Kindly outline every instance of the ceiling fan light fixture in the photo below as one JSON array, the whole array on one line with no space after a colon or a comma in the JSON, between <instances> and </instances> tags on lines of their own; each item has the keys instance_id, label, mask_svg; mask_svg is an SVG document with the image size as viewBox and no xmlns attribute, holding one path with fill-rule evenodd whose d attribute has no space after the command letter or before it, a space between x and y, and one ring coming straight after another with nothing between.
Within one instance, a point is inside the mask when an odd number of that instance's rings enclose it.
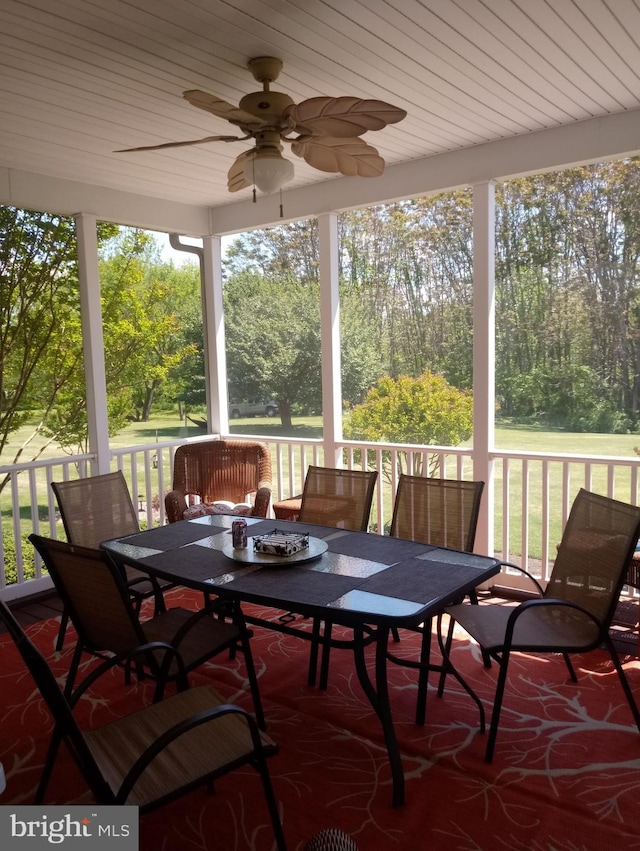
<instances>
[{"instance_id":1,"label":"ceiling fan light fixture","mask_svg":"<svg viewBox=\"0 0 640 851\"><path fill-rule=\"evenodd\" d=\"M295 173L293 163L283 157L278 150L263 150L257 152L255 156L247 160L244 166L244 176L247 183L255 185L263 194L272 194L280 190L284 184L293 179Z\"/></svg>"}]
</instances>

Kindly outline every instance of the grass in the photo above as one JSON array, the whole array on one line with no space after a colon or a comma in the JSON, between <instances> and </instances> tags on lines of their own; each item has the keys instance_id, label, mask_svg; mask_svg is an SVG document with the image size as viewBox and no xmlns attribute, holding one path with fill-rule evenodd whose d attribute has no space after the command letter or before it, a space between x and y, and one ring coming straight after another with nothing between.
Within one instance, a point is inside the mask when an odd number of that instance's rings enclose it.
<instances>
[{"instance_id":1,"label":"grass","mask_svg":"<svg viewBox=\"0 0 640 851\"><path fill-rule=\"evenodd\" d=\"M617 435L584 433L574 433L532 426L501 423L496 428L496 448L501 449L566 454L635 457L634 448L640 445L640 434ZM176 414L162 413L157 415L149 422L132 422L110 440L113 448L121 448L161 440L195 437L204 433L202 429L188 421L180 420ZM257 417L234 420L230 422L230 433L238 435L255 435L260 437L322 438L322 416L295 417L291 428L284 428L278 418ZM30 436L33 425L27 424L11 435L7 446L0 459L0 463L11 463L16 451ZM40 457L47 458L60 457L66 455L57 444L51 444ZM23 455L23 461L33 457L28 449ZM45 442L41 440L32 445L39 448ZM469 439L463 446L472 445Z\"/></svg>"},{"instance_id":2,"label":"grass","mask_svg":"<svg viewBox=\"0 0 640 851\"><path fill-rule=\"evenodd\" d=\"M501 422L496 429L496 445L498 449L543 453L628 457L635 458L634 448L640 444L640 435L579 434ZM529 500L527 544L531 557L540 558L542 542L542 466L532 461L527 472L520 461L512 460L509 469L510 493L510 537L512 554L522 552L522 496L524 479ZM180 420L176 414L161 413L146 423L133 422L111 439L112 448L123 448L170 439L182 439L202 435L204 431L192 422ZM297 417L290 428L284 428L278 419L261 417L232 420L229 432L238 435L252 435L264 438L320 438L322 434L322 417ZM550 531L550 541L559 540L561 519L560 497L563 471L561 465L550 462L549 467L552 527ZM19 497L22 526L29 531L32 527L28 479L26 475L19 477ZM495 541L498 550L503 536L501 505L503 466L496 461L496 502ZM31 431L30 426L25 426L13 435L0 461L12 462L15 451L27 440ZM621 467L616 473L616 494L622 499L629 499L629 471ZM594 490L606 493L608 484L604 467L593 466L591 484ZM584 483L584 464L570 465L572 493ZM0 505L5 522L11 517L13 509L8 488L0 497ZM46 518L48 510L46 503L46 484L39 483L38 492L40 500L39 518ZM51 444L43 453L42 458L57 458L65 455L59 446ZM385 505L385 520L390 520L391 509L390 496ZM143 486L141 456L138 460L138 483ZM164 465L165 486L170 481L168 459ZM288 473L288 454L283 452L285 480ZM31 459L34 450L26 450L21 460ZM125 472L131 485L132 477Z\"/></svg>"}]
</instances>

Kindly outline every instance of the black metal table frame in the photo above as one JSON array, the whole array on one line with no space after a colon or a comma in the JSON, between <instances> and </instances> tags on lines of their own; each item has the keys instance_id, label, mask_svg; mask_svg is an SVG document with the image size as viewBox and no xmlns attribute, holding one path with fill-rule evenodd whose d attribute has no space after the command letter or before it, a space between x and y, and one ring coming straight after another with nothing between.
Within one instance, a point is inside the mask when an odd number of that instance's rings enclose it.
<instances>
[{"instance_id":1,"label":"black metal table frame","mask_svg":"<svg viewBox=\"0 0 640 851\"><path fill-rule=\"evenodd\" d=\"M392 806L397 807L404 804L404 774L391 712L387 674L387 657L389 634L392 628L412 627L441 612L445 605L458 599L499 571L499 562L487 557L473 557L485 567L466 581L456 584L446 598L435 599L424 605L415 604L411 615L354 609L325 605L314 605L284 596L280 598L239 590L232 581L214 585L210 579L194 578L170 566L155 566L149 562L155 554L177 551L188 545L197 543L196 539L186 544L158 549L150 544L156 528L143 532L104 543L103 547L116 562L129 564L181 585L217 595L221 598L240 603L247 602L260 604L351 628L354 638L352 645L356 672L362 688L381 724L392 775ZM184 524L198 524L206 537L208 525L215 528L214 536L220 534L220 526L230 529L233 517L214 515L160 528L169 529ZM357 532L324 528L334 535L365 536L369 545L374 537L378 546L391 548L398 539ZM375 642L375 684L371 679L366 666L364 647ZM283 625L270 626L311 641L312 634ZM454 675L477 704L479 699L450 665L447 670ZM446 553L449 560L456 558L456 552L439 550L425 545L423 550L432 554ZM277 527L298 531L302 524L278 520ZM398 563L376 562L365 557L366 561L383 570L394 568ZM407 600L382 595L393 610L393 603ZM211 549L199 547L202 551L202 561L213 553ZM469 554L459 553L460 560L468 559ZM144 547L145 535L151 546ZM221 558L228 558L216 547ZM249 571L265 570L260 566Z\"/></svg>"}]
</instances>

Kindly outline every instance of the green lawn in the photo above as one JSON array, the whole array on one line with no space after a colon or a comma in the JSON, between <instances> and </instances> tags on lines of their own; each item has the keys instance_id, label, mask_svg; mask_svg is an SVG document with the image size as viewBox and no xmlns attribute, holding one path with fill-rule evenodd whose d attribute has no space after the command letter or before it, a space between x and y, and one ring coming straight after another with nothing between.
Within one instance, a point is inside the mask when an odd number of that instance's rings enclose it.
<instances>
[{"instance_id":1,"label":"green lawn","mask_svg":"<svg viewBox=\"0 0 640 851\"><path fill-rule=\"evenodd\" d=\"M496 445L498 449L521 450L567 454L635 457L634 448L640 445L640 434L616 435L573 433L555 430L545 430L535 426L500 424L496 429ZM203 430L190 422L179 419L177 414L158 414L149 422L133 422L111 439L111 446L121 448L154 441L192 437L204 434ZM322 418L318 416L294 417L292 428L284 429L277 418L257 417L231 421L230 434L251 434L265 437L318 438L322 436ZM25 425L11 436L9 443L2 455L0 462L10 463L16 451L29 438L33 425ZM42 458L62 457L65 453L56 444L51 444L43 453ZM21 460L29 460L34 452L28 446ZM45 442L41 439L32 445L39 448ZM471 445L470 439L463 446Z\"/></svg>"},{"instance_id":2,"label":"green lawn","mask_svg":"<svg viewBox=\"0 0 640 851\"><path fill-rule=\"evenodd\" d=\"M640 435L577 434L535 427L501 424L496 430L496 446L500 449L531 452L604 456L635 457L634 448L640 444ZM204 434L203 430L191 423L180 420L176 414L160 414L147 423L133 422L111 440L113 448L122 448L170 439L183 439ZM235 420L231 423L231 434L256 435L266 440L270 437L313 438L322 436L322 417L296 417L291 428L284 430L279 420L264 417ZM531 557L538 558L541 553L542 529L542 469L539 463L532 462L528 473L529 511L528 545ZM512 554L521 552L523 466L521 461L513 460L510 465L510 533ZM549 540L554 541L560 537L560 510L558 498L562 484L562 467L552 462L549 466L552 526ZM495 541L499 550L503 534L501 504L503 467L496 463ZM23 525L28 532L32 527L29 505L28 478L23 474L20 478L19 492ZM0 461L12 462L15 449L24 444L30 434L30 428L24 425L12 438ZM616 495L623 499L629 499L629 472L621 468L616 474ZM592 489L607 493L606 469L595 466L592 471ZM571 466L571 481L572 493L584 483L584 466L576 464ZM4 521L8 520L13 512L8 488L0 497L0 505ZM41 519L47 516L45 483L37 486L40 500L39 512ZM57 445L49 445L43 453L42 458L64 457L65 453ZM391 496L385 500L385 522L391 519ZM139 487L142 487L143 458L137 459ZM164 484L170 483L168 457L164 465ZM21 458L25 461L33 457L33 447L27 447ZM288 472L288 453L283 453L285 482ZM126 469L125 474L131 485L132 477Z\"/></svg>"}]
</instances>

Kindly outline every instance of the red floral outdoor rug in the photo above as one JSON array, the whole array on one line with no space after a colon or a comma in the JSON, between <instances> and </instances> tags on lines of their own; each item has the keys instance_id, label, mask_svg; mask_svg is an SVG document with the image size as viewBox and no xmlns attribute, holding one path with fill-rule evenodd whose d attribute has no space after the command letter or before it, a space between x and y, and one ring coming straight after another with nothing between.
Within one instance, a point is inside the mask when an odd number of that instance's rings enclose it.
<instances>
[{"instance_id":1,"label":"red floral outdoor rug","mask_svg":"<svg viewBox=\"0 0 640 851\"><path fill-rule=\"evenodd\" d=\"M308 643L255 627L253 646L271 736L279 743L280 751L269 763L290 851L301 851L307 839L323 828L336 825L351 834L362 851L454 851L608 851L640 848L640 737L605 653L594 653L577 660L578 686L571 683L561 658L514 656L493 765L484 764L485 737L478 733L477 709L451 677L442 700L430 691L425 727L414 726L415 672L389 665L393 710L406 773L406 805L392 809L389 769L378 723L361 691L349 651L333 651L328 691L307 688ZM214 796L201 789L140 819L142 851L270 851L273 842L258 777L248 768L219 779ZM52 725L48 713L8 638L0 640L0 757L8 777L2 804L32 803ZM84 698L78 711L81 722L97 725L150 701L152 685L124 685L121 672L112 673ZM242 659L231 660L221 655L192 678L194 683L212 682L224 696L247 707ZM68 803L88 800L82 778L63 749L56 767L46 803ZM477 649L461 636L455 645L454 659L484 700L491 699L497 671L484 669ZM72 633L60 655L54 651L58 623L48 620L28 630L63 683L73 647ZM175 591L170 601L196 607L202 596L188 591ZM640 666L634 661L625 666L635 693L640 697ZM417 649L416 637L404 633L399 648L409 655Z\"/></svg>"}]
</instances>

